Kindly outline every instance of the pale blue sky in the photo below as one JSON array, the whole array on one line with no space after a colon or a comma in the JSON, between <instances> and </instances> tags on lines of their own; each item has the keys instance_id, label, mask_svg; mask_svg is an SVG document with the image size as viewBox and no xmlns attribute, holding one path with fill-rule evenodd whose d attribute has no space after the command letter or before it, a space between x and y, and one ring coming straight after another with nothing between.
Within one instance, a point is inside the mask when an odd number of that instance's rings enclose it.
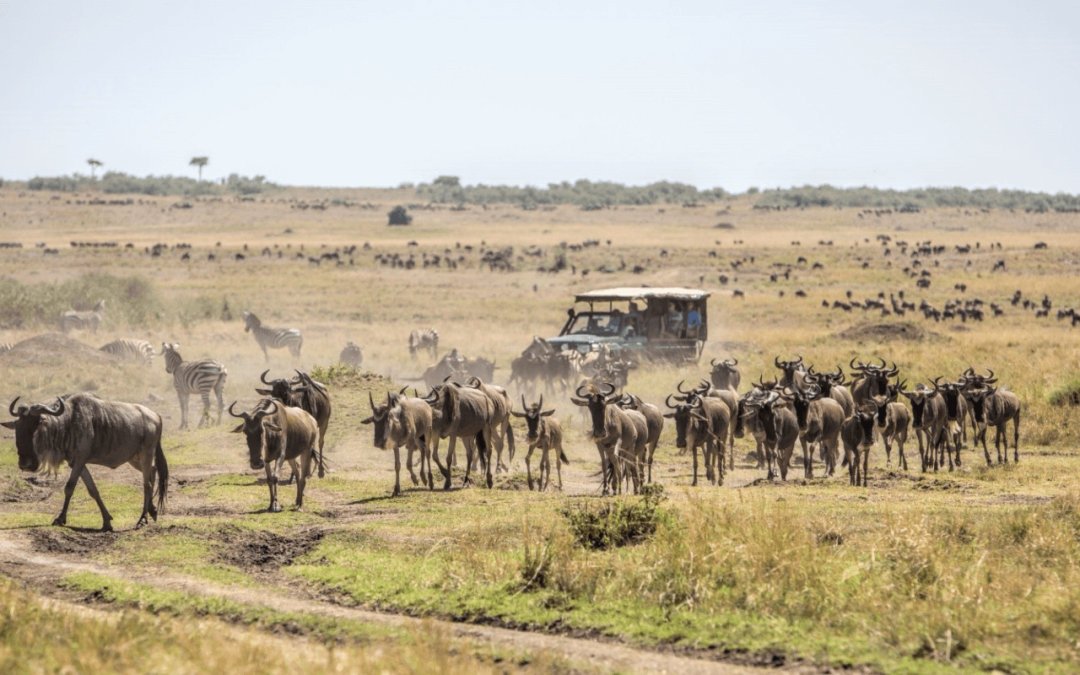
<instances>
[{"instance_id":1,"label":"pale blue sky","mask_svg":"<svg viewBox=\"0 0 1080 675\"><path fill-rule=\"evenodd\" d=\"M11 179L89 171L85 159L95 156L109 169L138 174L196 174L187 161L197 154L211 157L203 176L216 178L235 172L293 185L391 186L453 173L467 183L535 185L582 178L640 184L664 179L732 190L823 183L901 188L952 185L1080 193L1080 2L542 2L161 2L0 0L0 177Z\"/></svg>"}]
</instances>

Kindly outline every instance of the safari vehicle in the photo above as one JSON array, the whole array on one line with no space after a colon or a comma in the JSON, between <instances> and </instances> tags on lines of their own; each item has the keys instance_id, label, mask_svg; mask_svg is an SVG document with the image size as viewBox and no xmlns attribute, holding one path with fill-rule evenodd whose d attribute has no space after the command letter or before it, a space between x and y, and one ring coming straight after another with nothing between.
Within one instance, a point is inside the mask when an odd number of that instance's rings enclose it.
<instances>
[{"instance_id":1,"label":"safari vehicle","mask_svg":"<svg viewBox=\"0 0 1080 675\"><path fill-rule=\"evenodd\" d=\"M575 306L585 302L586 307L568 309L568 318L558 337L547 339L550 345L559 350L573 348L585 354L606 344L615 352L626 350L625 355L637 360L642 358L697 362L708 336L707 301L710 293L698 289L671 287L666 288L622 287L580 293L575 296Z\"/></svg>"}]
</instances>

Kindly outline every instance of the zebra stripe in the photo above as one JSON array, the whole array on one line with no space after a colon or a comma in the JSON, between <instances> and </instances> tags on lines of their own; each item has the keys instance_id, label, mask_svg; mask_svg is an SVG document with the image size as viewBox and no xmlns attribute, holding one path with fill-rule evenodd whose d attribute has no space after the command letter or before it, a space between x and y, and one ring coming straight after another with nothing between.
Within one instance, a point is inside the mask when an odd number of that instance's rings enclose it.
<instances>
[{"instance_id":1,"label":"zebra stripe","mask_svg":"<svg viewBox=\"0 0 1080 675\"><path fill-rule=\"evenodd\" d=\"M179 343L168 344L163 342L163 352L167 373L173 374L175 387L181 407L181 429L187 428L187 419L188 397L193 393L200 394L204 407L203 418L199 423L200 428L209 416L210 403L209 394L212 389L216 393L218 405L218 424L220 424L224 407L223 392L228 370L218 361L210 359L188 362L184 362L178 351Z\"/></svg>"},{"instance_id":2,"label":"zebra stripe","mask_svg":"<svg viewBox=\"0 0 1080 675\"><path fill-rule=\"evenodd\" d=\"M72 310L67 311L61 315L61 328L63 333L68 333L74 329L90 329L95 335L103 319L103 313L105 305L105 300L101 299L97 303L92 311L86 312L79 312Z\"/></svg>"},{"instance_id":3,"label":"zebra stripe","mask_svg":"<svg viewBox=\"0 0 1080 675\"><path fill-rule=\"evenodd\" d=\"M287 347L294 358L299 358L304 338L299 330L292 328L274 328L262 325L257 316L250 312L244 311L245 332L251 331L268 362L267 348L278 349Z\"/></svg>"},{"instance_id":4,"label":"zebra stripe","mask_svg":"<svg viewBox=\"0 0 1080 675\"><path fill-rule=\"evenodd\" d=\"M420 349L427 349L433 358L437 357L439 337L437 330L433 328L427 329L416 329L412 331L409 336L409 346L410 354L415 357Z\"/></svg>"},{"instance_id":5,"label":"zebra stripe","mask_svg":"<svg viewBox=\"0 0 1080 675\"><path fill-rule=\"evenodd\" d=\"M155 354L151 344L145 340L133 339L117 339L101 347L100 350L118 357L124 361L141 361L151 368Z\"/></svg>"},{"instance_id":6,"label":"zebra stripe","mask_svg":"<svg viewBox=\"0 0 1080 675\"><path fill-rule=\"evenodd\" d=\"M0 343L0 355L6 352L11 350L14 346L10 343Z\"/></svg>"}]
</instances>

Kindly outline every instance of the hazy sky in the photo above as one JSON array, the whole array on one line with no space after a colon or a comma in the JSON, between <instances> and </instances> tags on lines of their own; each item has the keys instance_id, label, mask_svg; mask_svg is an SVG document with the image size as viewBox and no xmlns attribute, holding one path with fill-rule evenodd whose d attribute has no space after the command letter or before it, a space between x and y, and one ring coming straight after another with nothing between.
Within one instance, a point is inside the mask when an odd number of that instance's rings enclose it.
<instances>
[{"instance_id":1,"label":"hazy sky","mask_svg":"<svg viewBox=\"0 0 1080 675\"><path fill-rule=\"evenodd\" d=\"M732 190L822 183L902 188L952 185L1080 193L1080 2L582 2L162 2L0 0L0 177L14 179L88 171L89 156L128 174L195 174L190 157L209 155L204 177L217 178L235 172L293 185L391 186L453 173L467 183L538 185L582 178L640 184L667 179Z\"/></svg>"}]
</instances>

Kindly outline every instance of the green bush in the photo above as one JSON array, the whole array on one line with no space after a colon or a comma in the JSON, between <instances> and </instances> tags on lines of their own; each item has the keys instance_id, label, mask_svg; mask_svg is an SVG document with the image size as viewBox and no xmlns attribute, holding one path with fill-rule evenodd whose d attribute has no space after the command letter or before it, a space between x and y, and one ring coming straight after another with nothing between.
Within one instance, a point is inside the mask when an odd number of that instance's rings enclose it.
<instances>
[{"instance_id":1,"label":"green bush","mask_svg":"<svg viewBox=\"0 0 1080 675\"><path fill-rule=\"evenodd\" d=\"M576 540L581 546L593 550L602 550L640 542L655 533L659 524L669 514L659 506L664 499L662 485L655 484L645 486L640 497L616 499L604 502L599 508L593 509L587 503L576 507L570 506L562 509L561 513L567 521ZM539 564L534 560L532 566Z\"/></svg>"}]
</instances>

